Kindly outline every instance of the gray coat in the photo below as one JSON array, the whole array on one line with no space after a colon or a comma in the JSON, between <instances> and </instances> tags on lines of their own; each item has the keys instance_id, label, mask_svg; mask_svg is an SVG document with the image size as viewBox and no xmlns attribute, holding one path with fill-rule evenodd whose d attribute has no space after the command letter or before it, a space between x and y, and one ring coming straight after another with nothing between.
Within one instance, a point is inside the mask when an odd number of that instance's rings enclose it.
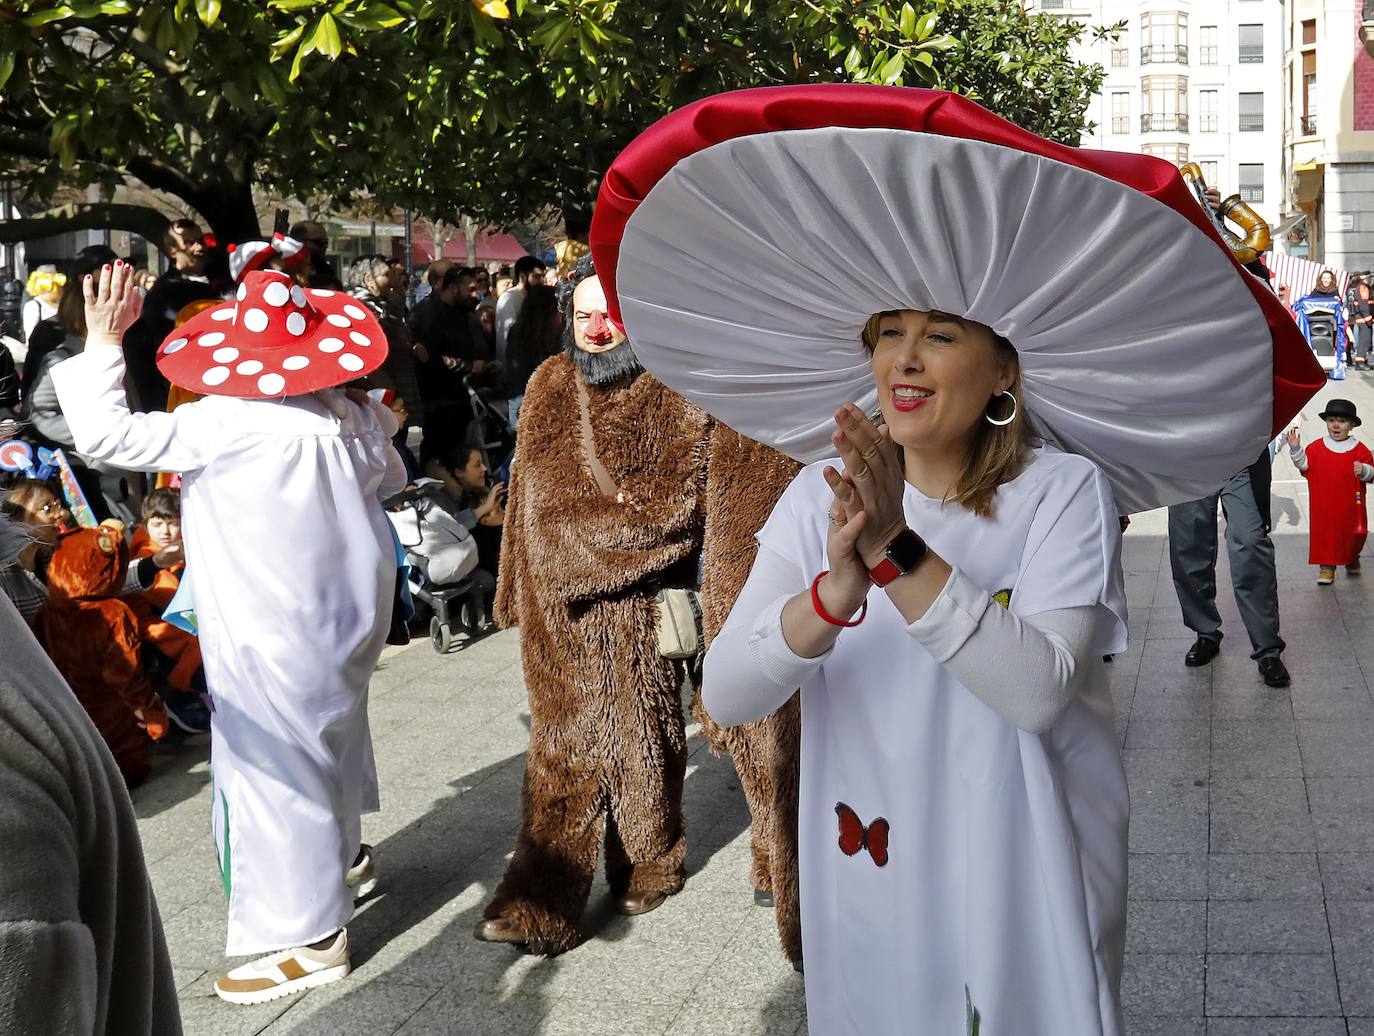
<instances>
[{"instance_id":1,"label":"gray coat","mask_svg":"<svg viewBox=\"0 0 1374 1036\"><path fill-rule=\"evenodd\" d=\"M7 598L0 596L0 793L0 990L0 1034L114 1034L178 1036L182 1031L176 992L160 919L146 869L132 804L114 760L91 721Z\"/></svg>"}]
</instances>

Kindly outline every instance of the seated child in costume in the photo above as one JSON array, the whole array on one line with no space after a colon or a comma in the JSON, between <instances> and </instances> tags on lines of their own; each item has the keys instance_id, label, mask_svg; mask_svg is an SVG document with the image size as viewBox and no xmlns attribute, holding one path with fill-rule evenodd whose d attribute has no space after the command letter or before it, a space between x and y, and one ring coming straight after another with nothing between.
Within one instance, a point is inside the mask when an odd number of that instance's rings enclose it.
<instances>
[{"instance_id":1,"label":"seated child in costume","mask_svg":"<svg viewBox=\"0 0 1374 1036\"><path fill-rule=\"evenodd\" d=\"M1367 535L1367 513L1364 497L1364 485L1374 480L1374 454L1350 433L1362 423L1352 401L1332 398L1320 416L1327 424L1327 435L1302 449L1298 428L1290 429L1287 438L1293 463L1308 481L1310 504L1310 534L1309 563L1319 566L1318 585L1330 585L1333 581L1337 565L1346 565L1348 575L1360 572L1360 553Z\"/></svg>"},{"instance_id":2,"label":"seated child in costume","mask_svg":"<svg viewBox=\"0 0 1374 1036\"><path fill-rule=\"evenodd\" d=\"M176 488L157 488L145 498L142 508L144 524L135 531L130 547L132 563L138 564L139 585L145 588L124 597L138 620L140 638L152 654L148 663L155 682L168 685L164 698L174 723L189 734L209 730L209 715L198 694L205 689L199 640L194 634L162 618L177 591L184 565L180 525L180 493Z\"/></svg>"},{"instance_id":3,"label":"seated child in costume","mask_svg":"<svg viewBox=\"0 0 1374 1036\"><path fill-rule=\"evenodd\" d=\"M54 551L47 573L49 598L38 614L38 637L108 746L130 788L142 781L151 769L152 743L167 731L168 714L151 687L141 661L137 620L128 606L117 597L125 581L129 550L118 530L103 526L83 529L65 536Z\"/></svg>"}]
</instances>

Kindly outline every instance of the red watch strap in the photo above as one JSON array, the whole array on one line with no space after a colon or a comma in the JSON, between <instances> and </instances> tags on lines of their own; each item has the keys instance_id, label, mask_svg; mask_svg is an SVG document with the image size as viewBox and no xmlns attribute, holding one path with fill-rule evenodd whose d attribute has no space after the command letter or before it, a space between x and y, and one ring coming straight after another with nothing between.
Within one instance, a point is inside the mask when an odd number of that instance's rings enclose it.
<instances>
[{"instance_id":1,"label":"red watch strap","mask_svg":"<svg viewBox=\"0 0 1374 1036\"><path fill-rule=\"evenodd\" d=\"M885 557L880 563L869 570L870 579L880 588L884 587L903 574L894 562L889 558Z\"/></svg>"}]
</instances>

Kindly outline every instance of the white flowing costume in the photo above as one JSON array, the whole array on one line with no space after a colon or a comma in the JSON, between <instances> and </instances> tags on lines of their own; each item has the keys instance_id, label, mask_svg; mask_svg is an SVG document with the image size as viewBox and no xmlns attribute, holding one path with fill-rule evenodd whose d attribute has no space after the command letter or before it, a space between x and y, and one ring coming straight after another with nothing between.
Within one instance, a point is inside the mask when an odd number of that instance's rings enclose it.
<instances>
[{"instance_id":1,"label":"white flowing costume","mask_svg":"<svg viewBox=\"0 0 1374 1036\"><path fill-rule=\"evenodd\" d=\"M964 1034L966 988L981 1017L983 1036L1120 1036L1118 992L1124 951L1128 798L1103 655L1125 649L1126 618L1116 506L1105 478L1089 460L1043 448L1016 479L999 487L993 520L925 497L908 484L903 498L908 522L959 575L991 594L1010 589L1010 612L1023 617L1090 607L1098 613L1089 660L1076 675L1074 700L1043 736L1016 729L956 680L912 634L883 589L872 588L863 624L843 631L828 654L806 661L775 643L764 654L791 656L775 680L801 682L803 714L799 840L801 906L809 1028L813 1036L889 1033ZM822 478L823 461L801 471L758 536L761 547L794 564L799 579L786 596L800 593L827 566L825 543L832 494ZM881 816L890 824L888 863L880 868L867 850L847 857L838 845L837 802L850 806L866 826ZM776 607L745 615L737 606L711 650L739 651L732 641L745 637L755 653L770 615L778 637Z\"/></svg>"},{"instance_id":2,"label":"white flowing costume","mask_svg":"<svg viewBox=\"0 0 1374 1036\"><path fill-rule=\"evenodd\" d=\"M367 712L367 687L387 634L396 569L392 538L379 500L404 488L404 468L390 441L396 417L374 402L364 411L338 390L269 400L210 396L167 413L129 413L123 392L124 362L118 347L92 347L52 371L59 397L80 452L127 470L182 472L182 526L207 683L212 696L213 829L228 898L228 955L255 954L312 943L343 928L354 908L344 877L360 846L360 813L377 810L377 789Z\"/></svg>"}]
</instances>

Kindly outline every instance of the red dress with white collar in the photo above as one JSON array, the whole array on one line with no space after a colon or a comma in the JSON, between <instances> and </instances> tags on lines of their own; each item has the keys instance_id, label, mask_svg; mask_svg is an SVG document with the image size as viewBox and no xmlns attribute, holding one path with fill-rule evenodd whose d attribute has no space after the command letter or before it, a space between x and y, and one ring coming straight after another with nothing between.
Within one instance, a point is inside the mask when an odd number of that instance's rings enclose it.
<instances>
[{"instance_id":1,"label":"red dress with white collar","mask_svg":"<svg viewBox=\"0 0 1374 1036\"><path fill-rule=\"evenodd\" d=\"M1353 461L1374 466L1374 454L1361 442L1351 438L1338 443L1326 436L1306 446L1307 469L1301 473L1308 480L1310 499L1310 539L1309 564L1329 566L1347 565L1359 555L1365 540L1367 527L1367 514L1364 495L1368 488L1354 473Z\"/></svg>"}]
</instances>

